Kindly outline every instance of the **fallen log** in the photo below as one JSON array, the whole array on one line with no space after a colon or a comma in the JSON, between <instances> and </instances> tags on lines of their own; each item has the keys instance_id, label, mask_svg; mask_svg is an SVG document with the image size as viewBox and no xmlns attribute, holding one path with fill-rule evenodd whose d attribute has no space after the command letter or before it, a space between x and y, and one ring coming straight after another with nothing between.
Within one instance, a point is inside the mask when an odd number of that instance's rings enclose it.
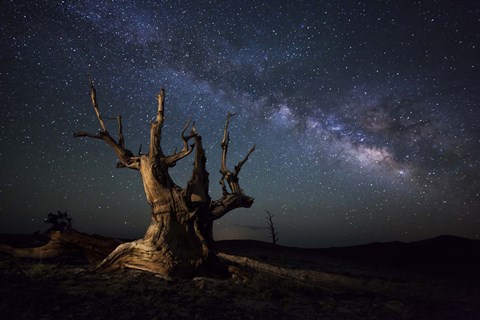
<instances>
[{"instance_id":1,"label":"fallen log","mask_svg":"<svg viewBox=\"0 0 480 320\"><path fill-rule=\"evenodd\" d=\"M65 232L53 231L48 234L49 240L46 244L38 247L18 248L4 244L0 244L0 252L8 254L14 257L40 259L55 258L63 256L72 256L84 258L90 263L96 263L101 261L111 253L116 247L122 243L120 240L96 235L90 235L71 229Z\"/></svg>"},{"instance_id":2,"label":"fallen log","mask_svg":"<svg viewBox=\"0 0 480 320\"><path fill-rule=\"evenodd\" d=\"M217 252L217 256L222 260L228 262L233 263L241 267L252 269L257 272L261 272L273 275L281 278L299 281L322 287L333 291L340 290L345 290L366 291L378 293L386 295L397 295L402 292L409 295L417 289L420 284L413 282L399 282L376 278L369 278L355 277L339 274L312 270L288 268L266 263L242 256L233 255L221 252Z\"/></svg>"}]
</instances>

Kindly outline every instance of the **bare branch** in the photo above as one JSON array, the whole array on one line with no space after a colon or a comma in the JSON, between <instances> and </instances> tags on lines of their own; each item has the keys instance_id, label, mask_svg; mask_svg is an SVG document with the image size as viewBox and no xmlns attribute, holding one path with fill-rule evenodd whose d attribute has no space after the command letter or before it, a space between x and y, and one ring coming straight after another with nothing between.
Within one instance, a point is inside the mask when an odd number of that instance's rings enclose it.
<instances>
[{"instance_id":1,"label":"bare branch","mask_svg":"<svg viewBox=\"0 0 480 320\"><path fill-rule=\"evenodd\" d=\"M89 77L90 86L91 90L91 99L94 110L99 121L102 129L99 133L93 134L81 131L74 133L74 137L85 137L103 140L110 146L111 146L118 158L120 163L117 167L126 167L138 170L139 168L139 158L134 156L132 152L124 147L124 142L122 130L121 117L120 115L116 118L118 122L119 141L118 143L112 138L107 130L104 122L100 114L96 98L96 90L93 84L93 80Z\"/></svg>"},{"instance_id":2,"label":"bare branch","mask_svg":"<svg viewBox=\"0 0 480 320\"><path fill-rule=\"evenodd\" d=\"M209 207L211 214L211 219L215 220L220 218L230 211L234 209L242 207L245 208L249 208L253 203L254 199L244 194L242 189L240 188L238 175L243 165L248 161L249 157L255 149L254 145L247 154L235 167L232 173L228 168L226 162L228 150L229 138L229 133L228 128L230 119L234 114L228 112L224 129L223 138L221 143L222 151L222 155L220 173L223 175L219 182L222 188L223 195L221 199L212 201ZM226 181L232 193L227 192Z\"/></svg>"},{"instance_id":3,"label":"bare branch","mask_svg":"<svg viewBox=\"0 0 480 320\"><path fill-rule=\"evenodd\" d=\"M196 134L195 124L193 124L190 134L187 138L185 135L185 133L191 122L191 120L189 119L182 129L181 137L182 139L183 147L182 151L187 150L189 149L188 142L189 139L193 138ZM175 152L176 154L176 151Z\"/></svg>"},{"instance_id":4,"label":"bare branch","mask_svg":"<svg viewBox=\"0 0 480 320\"><path fill-rule=\"evenodd\" d=\"M160 125L163 125L164 117L164 108L165 96L165 92L164 88L161 88L160 92L157 95L158 106L156 118L156 123Z\"/></svg>"},{"instance_id":5,"label":"bare branch","mask_svg":"<svg viewBox=\"0 0 480 320\"><path fill-rule=\"evenodd\" d=\"M124 138L123 133L122 119L120 114L116 117L106 117L102 119L109 120L116 120L117 122L118 130L117 128L118 136L118 141L119 145L123 148L125 148L125 142Z\"/></svg>"},{"instance_id":6,"label":"bare branch","mask_svg":"<svg viewBox=\"0 0 480 320\"><path fill-rule=\"evenodd\" d=\"M229 171L227 167L226 162L228 150L228 145L230 140L229 136L228 125L229 127L230 118L236 114L228 112L226 121L224 129L224 133L223 138L221 142L222 152L221 164L221 168L220 173L221 171L222 175L226 175Z\"/></svg>"},{"instance_id":7,"label":"bare branch","mask_svg":"<svg viewBox=\"0 0 480 320\"><path fill-rule=\"evenodd\" d=\"M118 141L119 145L123 148L125 148L125 142L123 134L122 119L120 113L117 118L118 128Z\"/></svg>"},{"instance_id":8,"label":"bare branch","mask_svg":"<svg viewBox=\"0 0 480 320\"><path fill-rule=\"evenodd\" d=\"M252 147L247 154L235 167L232 173L228 168L226 162L228 150L229 141L230 141L228 128L230 119L235 113L228 112L222 141L221 143L222 151L221 165L220 172L223 175L219 183L222 187L223 196L227 196L228 192L226 188L225 181L226 180L233 194L240 193L238 194L243 194L243 192L239 185L238 180L238 175L241 169L244 164L248 159L251 154L255 149L255 146Z\"/></svg>"},{"instance_id":9,"label":"bare branch","mask_svg":"<svg viewBox=\"0 0 480 320\"><path fill-rule=\"evenodd\" d=\"M129 157L126 163L123 162L119 160L116 165L117 168L127 168L137 170L139 170L140 161L140 157Z\"/></svg>"},{"instance_id":10,"label":"bare branch","mask_svg":"<svg viewBox=\"0 0 480 320\"><path fill-rule=\"evenodd\" d=\"M162 129L165 117L164 116L165 91L163 88L162 88L156 97L158 102L157 113L155 121L151 124L150 137L149 155L152 160L158 157L158 156L163 157L163 152L160 145L161 139Z\"/></svg>"},{"instance_id":11,"label":"bare branch","mask_svg":"<svg viewBox=\"0 0 480 320\"><path fill-rule=\"evenodd\" d=\"M74 133L74 137L86 137L98 139L105 141L108 145L112 147L119 160L119 163L117 163L117 168L122 168L126 167L132 169L139 170L139 157L135 157L131 151L127 149L123 148L110 136L108 132L101 132L97 134L92 134L81 131Z\"/></svg>"},{"instance_id":12,"label":"bare branch","mask_svg":"<svg viewBox=\"0 0 480 320\"><path fill-rule=\"evenodd\" d=\"M233 174L236 177L238 177L238 175L242 167L248 159L251 154L252 154L256 147L256 145L254 145L249 151L245 157L235 166Z\"/></svg>"},{"instance_id":13,"label":"bare branch","mask_svg":"<svg viewBox=\"0 0 480 320\"><path fill-rule=\"evenodd\" d=\"M92 78L89 76L88 75L90 86L90 95L92 104L94 108L95 113L100 124L102 131L107 132L107 130L104 122L100 114L96 96L96 90L94 86Z\"/></svg>"},{"instance_id":14,"label":"bare branch","mask_svg":"<svg viewBox=\"0 0 480 320\"><path fill-rule=\"evenodd\" d=\"M72 135L75 137L88 137L92 138L99 139L103 140L104 139L102 135L100 134L93 134L82 131L78 131L80 132L76 132Z\"/></svg>"},{"instance_id":15,"label":"bare branch","mask_svg":"<svg viewBox=\"0 0 480 320\"><path fill-rule=\"evenodd\" d=\"M210 205L210 209L213 221L222 217L229 212L237 208L250 208L254 202L254 198L247 196L243 194L227 194L227 195L218 200L212 201Z\"/></svg>"},{"instance_id":16,"label":"bare branch","mask_svg":"<svg viewBox=\"0 0 480 320\"><path fill-rule=\"evenodd\" d=\"M226 187L225 180L225 176L222 176L221 180L219 182L220 186L221 184L222 194L224 197L228 195L229 194Z\"/></svg>"},{"instance_id":17,"label":"bare branch","mask_svg":"<svg viewBox=\"0 0 480 320\"><path fill-rule=\"evenodd\" d=\"M181 138L182 138L183 148L178 152L175 150L174 154L167 157L166 156L165 162L167 166L172 167L176 165L176 162L182 159L187 156L193 151L194 145L189 146L188 141L193 138L197 136L197 132L194 123L193 125L189 135L185 137L185 132L189 126L191 121L189 120L188 120L182 131Z\"/></svg>"},{"instance_id":18,"label":"bare branch","mask_svg":"<svg viewBox=\"0 0 480 320\"><path fill-rule=\"evenodd\" d=\"M270 236L274 245L276 245L279 239L278 238L278 234L274 225L273 220L273 216L269 211L265 209L266 214L267 212L267 216L266 218L268 222L268 228L270 232Z\"/></svg>"}]
</instances>

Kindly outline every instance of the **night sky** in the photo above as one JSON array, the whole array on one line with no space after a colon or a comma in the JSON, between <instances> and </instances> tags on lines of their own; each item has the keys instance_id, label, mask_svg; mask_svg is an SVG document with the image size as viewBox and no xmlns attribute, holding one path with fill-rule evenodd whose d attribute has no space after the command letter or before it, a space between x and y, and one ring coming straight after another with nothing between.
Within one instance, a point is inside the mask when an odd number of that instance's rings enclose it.
<instances>
[{"instance_id":1,"label":"night sky","mask_svg":"<svg viewBox=\"0 0 480 320\"><path fill-rule=\"evenodd\" d=\"M44 231L48 227L43 221L48 212L68 211L74 220L73 226L80 231L119 237L140 238L149 224L150 214L138 171L115 168L116 157L105 142L72 137L75 131L97 132L100 128L89 99L87 73L94 77L101 111L105 118L122 114L127 149L137 152L140 143L148 151L149 124L156 112L155 94L164 86L167 96L163 149L169 153L181 145L180 132L187 119L195 120L206 151L212 199L220 198L220 164L222 131L227 111L237 112L231 123L230 167L237 163L254 143L258 147L240 173L240 183L246 194L255 198L253 208L234 210L215 224L216 239L248 238L268 241L265 208L273 214L281 244L311 247L341 246L377 241L411 241L444 234L480 239L480 6L477 1L89 1L2 1L0 5L0 103L0 233ZM193 156L189 156L171 170L175 182L183 188L191 174ZM112 133L116 132L115 120L107 123Z\"/></svg>"}]
</instances>

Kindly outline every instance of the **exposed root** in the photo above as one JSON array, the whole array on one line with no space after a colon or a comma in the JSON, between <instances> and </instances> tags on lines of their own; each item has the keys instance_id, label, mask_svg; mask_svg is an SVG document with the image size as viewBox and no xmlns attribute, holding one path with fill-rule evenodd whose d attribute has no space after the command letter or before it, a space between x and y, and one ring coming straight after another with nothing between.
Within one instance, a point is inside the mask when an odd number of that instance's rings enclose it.
<instances>
[{"instance_id":1,"label":"exposed root","mask_svg":"<svg viewBox=\"0 0 480 320\"><path fill-rule=\"evenodd\" d=\"M119 246L94 269L101 272L108 272L117 269L130 268L149 272L153 273L162 278L169 280L175 277L193 277L198 268L205 262L203 256L195 256L182 259L176 257L168 250L164 248L159 248L147 243L142 239L123 244Z\"/></svg>"}]
</instances>

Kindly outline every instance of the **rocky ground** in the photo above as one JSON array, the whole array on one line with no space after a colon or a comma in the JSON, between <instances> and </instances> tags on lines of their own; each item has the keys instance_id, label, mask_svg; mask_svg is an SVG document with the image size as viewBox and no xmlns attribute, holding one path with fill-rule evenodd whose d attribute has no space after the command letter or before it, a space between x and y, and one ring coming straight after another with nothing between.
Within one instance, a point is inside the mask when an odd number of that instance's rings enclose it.
<instances>
[{"instance_id":1,"label":"rocky ground","mask_svg":"<svg viewBox=\"0 0 480 320\"><path fill-rule=\"evenodd\" d=\"M480 290L477 281L469 281L465 279L392 268L329 257L313 251L292 248L274 247L259 243L247 242L221 242L217 249L227 254L243 255L263 266L276 266L278 270L294 269L303 270L297 278L239 267L232 278L220 279L200 277L189 280L176 280L168 282L153 275L138 271L126 270L112 274L101 274L88 272L89 266L82 261L73 259L35 260L11 258L5 255L0 255L0 319L269 319L480 319Z\"/></svg>"}]
</instances>

